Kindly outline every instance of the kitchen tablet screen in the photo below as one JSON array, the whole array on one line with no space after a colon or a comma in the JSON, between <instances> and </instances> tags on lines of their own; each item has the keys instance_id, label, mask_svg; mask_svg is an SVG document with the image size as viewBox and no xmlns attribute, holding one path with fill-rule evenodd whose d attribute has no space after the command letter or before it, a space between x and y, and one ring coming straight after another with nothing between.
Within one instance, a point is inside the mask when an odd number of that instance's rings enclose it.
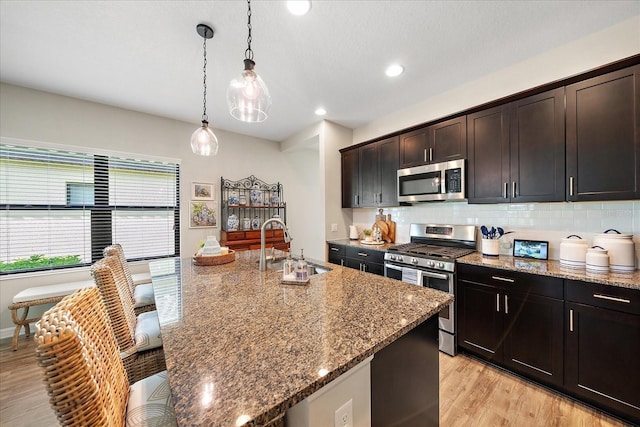
<instances>
[{"instance_id":1,"label":"kitchen tablet screen","mask_svg":"<svg viewBox=\"0 0 640 427\"><path fill-rule=\"evenodd\" d=\"M548 242L546 241L522 240L514 239L513 256L518 257L540 259L544 260L548 259Z\"/></svg>"}]
</instances>

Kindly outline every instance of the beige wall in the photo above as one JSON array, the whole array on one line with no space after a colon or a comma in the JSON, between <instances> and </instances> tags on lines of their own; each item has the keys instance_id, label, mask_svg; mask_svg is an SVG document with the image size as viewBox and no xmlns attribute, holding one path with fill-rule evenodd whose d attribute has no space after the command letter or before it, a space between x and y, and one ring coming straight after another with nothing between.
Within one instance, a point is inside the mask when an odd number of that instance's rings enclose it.
<instances>
[{"instance_id":1,"label":"beige wall","mask_svg":"<svg viewBox=\"0 0 640 427\"><path fill-rule=\"evenodd\" d=\"M235 180L253 175L267 182L281 182L284 186L291 232L296 247L307 247L306 239L317 239L315 246L323 246L323 236L306 233L312 228L304 218L311 217L315 223L322 220L313 217L318 210L319 201L315 206L308 203L306 186L318 182L318 156L303 152L283 153L278 142L271 141L223 131L215 130L220 142L219 154L214 157L195 156L190 150L189 138L199 123L188 123L1 83L0 88L0 137L34 141L39 143L58 144L127 153L149 155L175 159L181 161L181 252L184 257L196 251L200 240L211 234L219 236L219 228L208 229L188 229L189 190L192 181L215 183L219 210L220 176ZM25 288L49 283L90 279L88 269L70 272L27 274L0 278L0 336L7 336L12 324L7 307L16 293ZM315 167L306 166L315 162Z\"/></svg>"}]
</instances>

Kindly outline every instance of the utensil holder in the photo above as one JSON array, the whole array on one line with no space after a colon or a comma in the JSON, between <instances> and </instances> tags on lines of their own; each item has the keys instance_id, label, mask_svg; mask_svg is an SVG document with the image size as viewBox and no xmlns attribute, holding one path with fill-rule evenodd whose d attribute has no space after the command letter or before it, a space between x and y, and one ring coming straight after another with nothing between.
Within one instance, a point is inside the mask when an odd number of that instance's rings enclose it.
<instances>
[{"instance_id":1,"label":"utensil holder","mask_svg":"<svg viewBox=\"0 0 640 427\"><path fill-rule=\"evenodd\" d=\"M491 256L495 257L499 256L499 250L500 248L498 239L482 239L482 254L486 256Z\"/></svg>"}]
</instances>

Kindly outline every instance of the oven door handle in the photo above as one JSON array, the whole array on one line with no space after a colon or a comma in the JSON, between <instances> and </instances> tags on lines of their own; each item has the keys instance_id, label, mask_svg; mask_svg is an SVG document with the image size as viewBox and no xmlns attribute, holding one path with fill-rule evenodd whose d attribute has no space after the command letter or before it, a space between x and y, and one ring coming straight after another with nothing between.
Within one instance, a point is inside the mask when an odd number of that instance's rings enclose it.
<instances>
[{"instance_id":1,"label":"oven door handle","mask_svg":"<svg viewBox=\"0 0 640 427\"><path fill-rule=\"evenodd\" d=\"M420 274L424 277L426 277L443 280L448 280L449 276L448 275L420 270Z\"/></svg>"},{"instance_id":2,"label":"oven door handle","mask_svg":"<svg viewBox=\"0 0 640 427\"><path fill-rule=\"evenodd\" d=\"M402 267L387 263L387 264L384 265L385 267L386 268L395 270L400 271L402 271Z\"/></svg>"}]
</instances>

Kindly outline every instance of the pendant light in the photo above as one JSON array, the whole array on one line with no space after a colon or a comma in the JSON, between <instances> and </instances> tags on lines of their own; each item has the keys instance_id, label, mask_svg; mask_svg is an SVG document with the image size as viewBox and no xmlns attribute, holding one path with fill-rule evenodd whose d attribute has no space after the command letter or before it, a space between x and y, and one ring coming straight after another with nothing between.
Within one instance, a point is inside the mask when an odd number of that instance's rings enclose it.
<instances>
[{"instance_id":1,"label":"pendant light","mask_svg":"<svg viewBox=\"0 0 640 427\"><path fill-rule=\"evenodd\" d=\"M206 69L207 65L206 50L206 40L213 38L214 33L212 28L204 24L198 24L196 28L198 33L203 39L203 55L204 59L203 72L204 76L203 81L203 86L204 90L203 97L203 105L202 126L195 131L191 137L191 145L192 151L196 154L204 156L212 156L217 154L218 148L218 140L215 134L208 126L208 117L206 111L206 97L207 93L206 80Z\"/></svg>"},{"instance_id":2,"label":"pendant light","mask_svg":"<svg viewBox=\"0 0 640 427\"><path fill-rule=\"evenodd\" d=\"M263 81L255 71L255 64L251 47L252 36L251 35L251 11L250 0L248 0L248 10L247 14L248 18L248 47L245 51L244 69L240 75L231 82L227 91L227 102L230 113L233 117L241 121L248 122L263 122L268 116L268 111L271 105L271 98L268 89Z\"/></svg>"}]
</instances>

